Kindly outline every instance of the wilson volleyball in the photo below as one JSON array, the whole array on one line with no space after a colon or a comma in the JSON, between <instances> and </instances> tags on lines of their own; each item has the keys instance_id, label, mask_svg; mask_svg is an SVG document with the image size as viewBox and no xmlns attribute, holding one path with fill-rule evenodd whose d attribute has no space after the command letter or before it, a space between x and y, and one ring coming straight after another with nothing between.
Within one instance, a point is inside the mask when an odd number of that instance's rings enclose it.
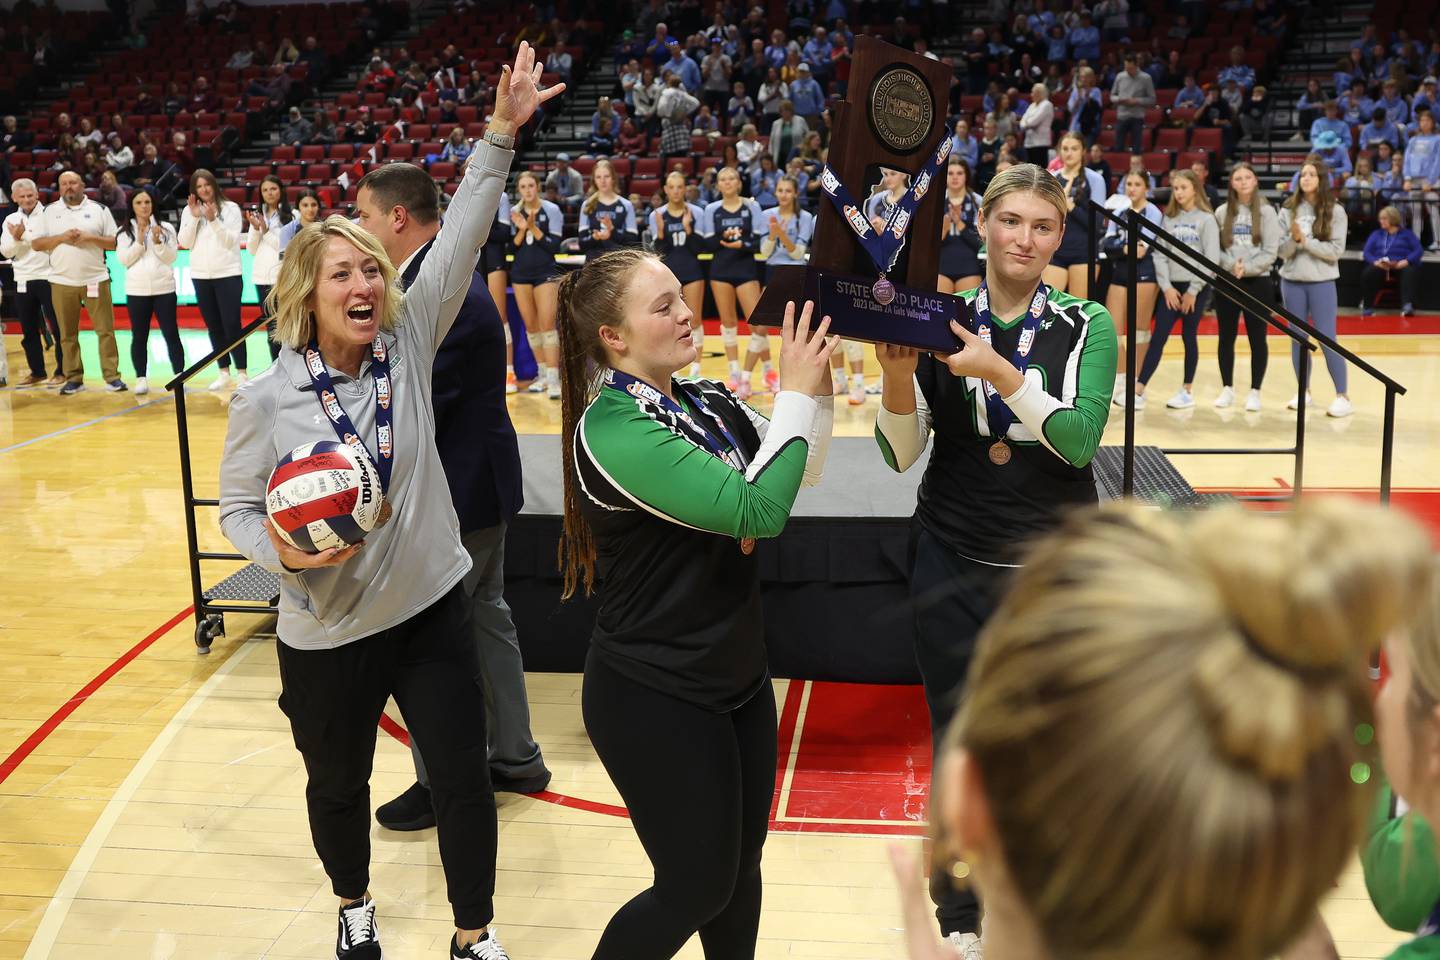
<instances>
[{"instance_id":1,"label":"wilson volleyball","mask_svg":"<svg viewBox=\"0 0 1440 960\"><path fill-rule=\"evenodd\" d=\"M303 444L279 461L267 484L266 505L268 514L280 537L298 549L311 552L350 545L360 541L374 528L381 511L383 496L378 473L370 459L347 444L333 440Z\"/></svg>"}]
</instances>

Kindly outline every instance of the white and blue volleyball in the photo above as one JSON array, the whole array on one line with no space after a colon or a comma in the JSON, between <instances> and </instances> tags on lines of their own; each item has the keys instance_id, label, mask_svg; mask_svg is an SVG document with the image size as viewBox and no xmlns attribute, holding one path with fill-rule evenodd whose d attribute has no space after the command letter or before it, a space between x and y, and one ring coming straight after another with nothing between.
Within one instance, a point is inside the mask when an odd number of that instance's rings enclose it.
<instances>
[{"instance_id":1,"label":"white and blue volleyball","mask_svg":"<svg viewBox=\"0 0 1440 960\"><path fill-rule=\"evenodd\" d=\"M311 553L360 542L374 528L381 512L383 495L378 472L369 457L345 443L332 440L301 444L279 461L267 484L266 505L268 514L280 537L298 549Z\"/></svg>"}]
</instances>

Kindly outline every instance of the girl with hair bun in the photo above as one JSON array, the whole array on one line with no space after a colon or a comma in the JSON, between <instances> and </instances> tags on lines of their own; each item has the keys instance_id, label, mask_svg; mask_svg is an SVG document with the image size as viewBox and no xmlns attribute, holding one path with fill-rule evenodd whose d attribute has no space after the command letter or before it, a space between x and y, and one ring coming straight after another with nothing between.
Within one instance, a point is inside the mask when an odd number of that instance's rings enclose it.
<instances>
[{"instance_id":1,"label":"girl with hair bun","mask_svg":"<svg viewBox=\"0 0 1440 960\"><path fill-rule=\"evenodd\" d=\"M962 315L973 317L971 328L951 323L965 348L949 356L921 355L914 349L883 344L875 347L883 370L882 401L874 433L888 466L900 473L910 468L934 437L933 450L919 489L910 583L917 660L936 742L952 717L978 634L998 602L1005 578L1017 568L1026 538L1051 531L1066 510L1098 501L1091 463L1108 419L1118 351L1113 319L1102 305L1051 288L1043 278L1063 241L1071 198L1057 179L1035 164L1020 164L994 176L980 203L978 227L987 247L983 283L958 293ZM964 960L979 960L979 906L972 893L934 890L941 929Z\"/></svg>"},{"instance_id":2,"label":"girl with hair bun","mask_svg":"<svg viewBox=\"0 0 1440 960\"><path fill-rule=\"evenodd\" d=\"M793 303L787 307L781 334L780 389L769 421L741 402L719 381L674 379L695 357L690 311L676 276L653 254L629 249L600 256L561 280L558 318L561 346L564 517L560 556L566 597L599 581L600 603L584 673L581 704L586 729L654 867L654 885L624 905L608 923L594 958L670 958L698 931L709 957L753 957L761 908L761 854L767 832L776 761L776 712L764 645L755 539L781 533L801 485L818 483L831 431L828 318L811 332L811 303L796 317ZM675 784L685 784L685 803L675 804Z\"/></svg>"},{"instance_id":3,"label":"girl with hair bun","mask_svg":"<svg viewBox=\"0 0 1440 960\"><path fill-rule=\"evenodd\" d=\"M1285 517L1261 519L1234 509L1184 516L1131 505L1076 513L1034 546L981 640L959 713L939 754L929 815L935 831L931 877L974 885L986 900L986 955L1045 960L1267 960L1297 941L1359 844L1371 802L1368 655L1387 636L1393 649L1431 583L1433 562L1426 534L1398 513L1338 500L1309 502ZM1440 693L1440 643L1401 663L1382 698L1381 716L1429 752L1440 744L1434 693ZM912 957L933 956L918 865L897 849ZM1396 786L1415 799L1431 795L1402 770ZM1308 558L1298 576L1290 557Z\"/></svg>"}]
</instances>

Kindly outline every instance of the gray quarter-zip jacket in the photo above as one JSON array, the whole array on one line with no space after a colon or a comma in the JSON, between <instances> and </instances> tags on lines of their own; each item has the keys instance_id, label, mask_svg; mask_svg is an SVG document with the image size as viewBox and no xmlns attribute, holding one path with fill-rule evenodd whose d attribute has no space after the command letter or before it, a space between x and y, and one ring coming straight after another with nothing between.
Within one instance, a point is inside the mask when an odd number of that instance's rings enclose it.
<instances>
[{"instance_id":1,"label":"gray quarter-zip jacket","mask_svg":"<svg viewBox=\"0 0 1440 960\"><path fill-rule=\"evenodd\" d=\"M1191 249L1214 264L1219 258L1219 230L1213 214L1198 207L1174 216L1164 216L1162 228ZM1198 272L1189 269L1189 261L1167 257L1162 250L1172 242L1163 238L1158 241L1154 259L1157 282L1162 290L1171 288L1178 282L1209 284L1213 278L1209 271ZM1198 294L1198 287L1190 291Z\"/></svg>"},{"instance_id":2,"label":"gray quarter-zip jacket","mask_svg":"<svg viewBox=\"0 0 1440 960\"><path fill-rule=\"evenodd\" d=\"M1238 206L1232 228L1232 241L1228 248L1222 247L1218 263L1227 271L1232 271L1236 263L1244 263L1244 277L1267 276L1276 260L1283 235L1278 215L1269 203L1260 201L1260 241L1256 244L1250 208L1246 205ZM1221 204L1214 215L1220 232L1223 244L1223 227L1228 204Z\"/></svg>"},{"instance_id":3,"label":"gray quarter-zip jacket","mask_svg":"<svg viewBox=\"0 0 1440 960\"><path fill-rule=\"evenodd\" d=\"M243 556L282 576L278 635L290 648L326 650L399 625L440 598L471 569L435 442L431 394L433 361L466 296L479 254L495 218L514 153L483 142L474 152L432 248L404 298L393 332L383 332L391 363L394 464L387 498L394 512L388 523L370 533L358 554L339 566L293 572L285 570L263 527L266 483L278 460L301 443L338 439L315 394L301 353L284 347L277 362L234 392L220 474L220 519L222 530ZM330 368L336 394L368 449L375 451L375 383L368 358L355 379Z\"/></svg>"},{"instance_id":4,"label":"gray quarter-zip jacket","mask_svg":"<svg viewBox=\"0 0 1440 960\"><path fill-rule=\"evenodd\" d=\"M1345 247L1348 223L1344 208L1336 203L1333 208L1329 240L1317 240L1313 234L1315 211L1308 202L1301 200L1293 211L1283 207L1278 214L1282 240L1278 253L1283 262L1280 271L1282 279L1294 282L1316 282L1337 280L1339 275L1338 259ZM1304 241L1298 245L1290 235L1292 221L1299 224Z\"/></svg>"}]
</instances>

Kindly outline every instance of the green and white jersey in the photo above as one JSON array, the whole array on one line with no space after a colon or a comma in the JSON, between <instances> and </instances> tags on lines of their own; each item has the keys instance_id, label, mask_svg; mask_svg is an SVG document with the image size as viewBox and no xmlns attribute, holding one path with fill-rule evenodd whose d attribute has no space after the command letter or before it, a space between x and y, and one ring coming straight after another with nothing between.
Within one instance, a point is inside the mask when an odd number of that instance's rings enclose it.
<instances>
[{"instance_id":1,"label":"green and white jersey","mask_svg":"<svg viewBox=\"0 0 1440 960\"><path fill-rule=\"evenodd\" d=\"M934 355L921 355L916 374L917 412L900 416L881 409L874 434L888 465L902 473L916 460L933 434L934 448L918 493L917 517L928 530L958 554L972 560L999 565L1015 565L1026 540L1053 527L1063 509L1097 501L1091 464L1107 423L1118 355L1117 338L1112 317L1101 304L1051 290L1028 360L1024 383L1013 395L1002 398L1016 418L1005 433L1014 454L1006 465L992 464L987 452L996 439L988 424L983 381L974 377L958 378ZM1012 320L992 320L993 347L1002 358L1015 355L1024 312ZM957 294L972 304L977 290Z\"/></svg>"},{"instance_id":2,"label":"green and white jersey","mask_svg":"<svg viewBox=\"0 0 1440 960\"><path fill-rule=\"evenodd\" d=\"M671 411L647 385L630 392L603 386L582 417L574 438L575 469L583 493L582 512L596 536L600 605L592 638L592 654L631 679L709 709L725 711L745 703L768 677L756 556L742 553L740 541L778 536L784 528L800 486L818 484L830 438L833 410L831 397L813 398L789 390L778 394L770 421L734 397L720 382L676 380L674 392L685 410L684 418ZM700 438L695 423L704 424L712 436L729 434L724 456L716 456Z\"/></svg>"}]
</instances>

